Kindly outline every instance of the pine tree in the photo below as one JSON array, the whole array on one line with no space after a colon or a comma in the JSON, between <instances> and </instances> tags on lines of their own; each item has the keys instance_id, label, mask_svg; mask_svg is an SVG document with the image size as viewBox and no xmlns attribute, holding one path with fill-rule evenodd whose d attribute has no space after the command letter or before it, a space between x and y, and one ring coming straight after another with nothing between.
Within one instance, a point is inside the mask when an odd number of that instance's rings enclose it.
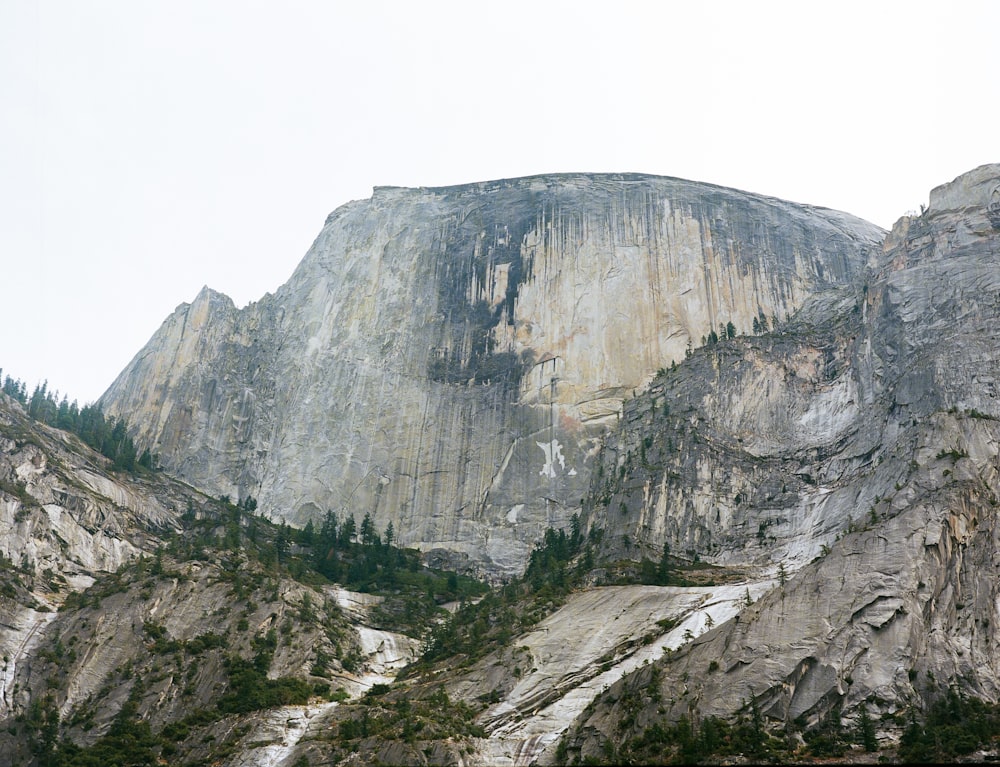
<instances>
[{"instance_id":1,"label":"pine tree","mask_svg":"<svg viewBox=\"0 0 1000 767\"><path fill-rule=\"evenodd\" d=\"M56 419L56 426L61 429L68 430L72 430L72 424L70 420L70 410L68 398L65 394L59 404Z\"/></svg>"},{"instance_id":2,"label":"pine tree","mask_svg":"<svg viewBox=\"0 0 1000 767\"><path fill-rule=\"evenodd\" d=\"M361 544L370 545L379 542L378 535L373 521L370 514L366 512L361 524L360 531Z\"/></svg>"},{"instance_id":3,"label":"pine tree","mask_svg":"<svg viewBox=\"0 0 1000 767\"><path fill-rule=\"evenodd\" d=\"M665 542L663 547L663 551L657 569L656 578L658 585L668 585L670 581L670 574L671 568L669 560L669 544Z\"/></svg>"},{"instance_id":4,"label":"pine tree","mask_svg":"<svg viewBox=\"0 0 1000 767\"><path fill-rule=\"evenodd\" d=\"M858 723L859 733L862 745L867 752L873 752L879 749L873 723L867 711L866 705L862 703L859 709L859 716Z\"/></svg>"},{"instance_id":5,"label":"pine tree","mask_svg":"<svg viewBox=\"0 0 1000 767\"><path fill-rule=\"evenodd\" d=\"M570 541L570 548L574 551L578 550L582 538L581 531L581 526L579 514L575 513L571 516L570 525L571 530Z\"/></svg>"},{"instance_id":6,"label":"pine tree","mask_svg":"<svg viewBox=\"0 0 1000 767\"><path fill-rule=\"evenodd\" d=\"M768 319L763 310L759 310L758 316L759 326L759 330L762 334L768 332L769 328Z\"/></svg>"},{"instance_id":7,"label":"pine tree","mask_svg":"<svg viewBox=\"0 0 1000 767\"><path fill-rule=\"evenodd\" d=\"M336 513L328 509L324 517L321 527L320 534L321 548L327 548L335 546L337 541L337 536L338 522Z\"/></svg>"},{"instance_id":8,"label":"pine tree","mask_svg":"<svg viewBox=\"0 0 1000 767\"><path fill-rule=\"evenodd\" d=\"M352 513L343 523L340 527L338 538L338 542L341 549L346 549L350 543L354 540L356 533L356 523Z\"/></svg>"},{"instance_id":9,"label":"pine tree","mask_svg":"<svg viewBox=\"0 0 1000 767\"><path fill-rule=\"evenodd\" d=\"M40 418L47 393L47 387L48 383L47 380L35 386L28 407L28 414L32 419L41 420Z\"/></svg>"},{"instance_id":10,"label":"pine tree","mask_svg":"<svg viewBox=\"0 0 1000 767\"><path fill-rule=\"evenodd\" d=\"M289 530L286 522L282 520L275 537L274 542L274 546L277 560L280 565L286 561L290 540Z\"/></svg>"},{"instance_id":11,"label":"pine tree","mask_svg":"<svg viewBox=\"0 0 1000 767\"><path fill-rule=\"evenodd\" d=\"M299 535L299 539L300 543L307 546L313 544L315 536L315 526L313 520L309 519L306 524L302 529Z\"/></svg>"}]
</instances>

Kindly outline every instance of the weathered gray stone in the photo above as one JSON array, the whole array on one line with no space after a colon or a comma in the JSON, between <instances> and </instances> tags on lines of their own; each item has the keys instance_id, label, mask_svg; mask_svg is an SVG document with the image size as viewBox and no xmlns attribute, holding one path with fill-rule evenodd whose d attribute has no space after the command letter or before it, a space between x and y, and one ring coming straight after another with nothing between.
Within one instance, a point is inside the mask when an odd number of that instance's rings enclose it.
<instances>
[{"instance_id":1,"label":"weathered gray stone","mask_svg":"<svg viewBox=\"0 0 1000 767\"><path fill-rule=\"evenodd\" d=\"M1000 183L1000 165L986 166L936 191L922 217L901 219L862 284L812 299L779 333L763 338L737 339L700 352L625 408L622 428L609 437L601 462L605 475L623 460L630 469L595 487L596 498L587 523L604 529L610 554L629 550L655 555L665 542L674 550L691 549L707 560L752 566L772 575L781 564L788 581L727 623L700 637L662 666L663 707L671 720L690 713L731 716L754 695L763 714L775 720L817 722L835 710L851 717L863 701L874 716L897 712L949 685L986 700L1000 700L1000 668L996 661L999 594L995 577L1000 525L996 511L1000 496L1000 361L994 333L1000 318L1000 237L988 223L989 189ZM637 692L644 679L624 679L591 714L581 717L573 741L581 756L599 754L601 741L636 734L653 715L635 717L637 729L615 730L624 713L614 703L627 688ZM653 439L639 462L640 444L651 434Z\"/></svg>"},{"instance_id":2,"label":"weathered gray stone","mask_svg":"<svg viewBox=\"0 0 1000 767\"><path fill-rule=\"evenodd\" d=\"M529 765L544 754L550 755L563 732L603 690L627 674L675 649L739 612L746 593L756 597L770 588L770 581L706 587L625 586L596 588L569 596L568 603L539 624L534 630L513 640L503 652L491 654L449 683L449 692L471 702L492 691L501 698L477 717L490 737L479 742L480 763L498 765ZM664 618L675 623L671 628L660 623Z\"/></svg>"},{"instance_id":3,"label":"weathered gray stone","mask_svg":"<svg viewBox=\"0 0 1000 767\"><path fill-rule=\"evenodd\" d=\"M751 220L765 209L799 233L843 218L762 198L664 179L573 177L440 190L386 190L338 212L288 286L243 311L210 290L172 317L111 391L149 418L178 465L233 494L304 498L300 515L340 493L337 508L371 512L432 552L436 562L471 560L513 570L532 529L582 506L585 527L604 530L602 557L658 557L663 548L745 570L745 584L695 588L636 586L583 590L527 633L472 666L440 672L432 681L463 701L496 700L477 715L490 737L474 743L444 740L431 747L369 738L349 760L400 762L551 763L564 729L570 756L602 758L604 741L618 742L663 719L739 712L751 694L768 722L814 724L833 712L852 718L863 700L875 719L931 698L947 684L986 700L1000 700L1000 586L993 575L1000 564L1000 366L995 329L1000 318L1000 239L989 212L1000 166L985 166L935 191L924 215L900 219L880 252L833 279L810 273L803 256L761 255L766 269L795 265L757 286L755 295L812 280L786 308L800 307L775 333L724 340L633 387L625 361L590 361L567 329L556 347L534 342L565 320L527 311L532 299L585 271L587 248L632 215L608 190L658 200L639 210L690 210L684 226L718 234L718 224L703 212L724 202ZM225 631L228 651L251 654L251 641L279 624L296 626L276 652L271 673L307 676L317 649L355 641L370 665L354 674L334 667L334 683L354 693L393 674L416 643L358 623L376 599L330 587L323 596L284 578L250 593L241 614L219 562L187 563L179 573L135 581L80 609L52 612L65 595L159 545L195 492L161 474L130 478L106 472L102 460L69 436L33 423L0 394L0 552L21 571L4 565L5 591L0 597L0 717L20 714L48 695L61 715L63 735L86 745L105 731L127 696L126 668L145 679L138 712L156 728L216 699L226 679L222 649L205 655L191 680L149 649L148 621L178 642ZM235 746L227 764L283 763L330 756L320 734L334 726L334 704L316 704L215 721L187 745L190 758L210 760L212 738ZM515 258L506 235L483 250L479 214L509 224L527 211L556 209L551 200L578 205L581 236L535 240L525 226ZM584 312L594 292L626 303L601 271L576 285L586 323L575 330L593 340L613 327ZM539 363L519 379L474 383L481 372L503 373L507 350ZM28 764L33 757L18 728L0 728L0 751ZM402 308L453 277L469 291L434 293L414 325ZM713 249L701 255L706 292L731 265ZM639 328L665 303L667 281L658 301L625 306ZM469 297L502 295L499 314L481 318ZM847 264L865 248L831 232ZM665 344L634 368L671 366ZM398 513L401 480L409 481L412 516ZM506 286L535 242L511 304ZM486 327L494 348L477 354L477 330ZM377 299L384 288L396 315L381 317ZM453 242L473 243L467 261L453 258ZM651 249L649 262L663 266L675 251ZM476 211L474 202L492 194L508 201ZM386 470L385 454L420 474ZM438 348L463 349L454 363L433 354ZM323 381L336 381L344 399L332 401ZM405 258L431 241L433 258ZM560 377L553 394L537 367ZM423 240L427 221L438 221L437 239ZM318 616L301 618L307 592ZM383 407L394 396L400 428ZM681 621L668 630L656 622L664 616ZM85 727L88 700L101 700Z\"/></svg>"},{"instance_id":4,"label":"weathered gray stone","mask_svg":"<svg viewBox=\"0 0 1000 767\"><path fill-rule=\"evenodd\" d=\"M657 368L683 358L687 348L729 321L746 332L759 317L785 318L815 291L852 280L884 235L878 228L845 214L683 180L645 176L576 174L527 178L437 189L377 188L371 198L335 210L295 274L278 291L241 310L208 288L174 312L101 399L108 413L127 415L139 444L158 451L165 467L211 493L257 497L266 513L301 524L326 510L373 516L380 530L391 522L400 543L466 554L472 563L494 573L518 572L545 525L565 525L589 485L590 462L601 434L617 417L623 398L646 385Z\"/></svg>"},{"instance_id":5,"label":"weathered gray stone","mask_svg":"<svg viewBox=\"0 0 1000 767\"><path fill-rule=\"evenodd\" d=\"M189 526L208 500L188 486L160 472L113 473L109 462L70 435L31 420L17 403L0 393L0 667L0 763L36 764L31 729L14 725L29 712L49 707L59 716L59 737L85 747L104 734L134 691L137 717L157 729L180 722L197 709L213 710L230 683L225 661L230 655L255 656L257 642L273 631L279 636L268 671L271 678L290 676L358 696L377 683L387 683L418 653L419 640L370 626L369 609L382 598L327 585L324 594L274 572L265 579L258 566L233 551L184 562L172 570L162 566L165 539ZM224 718L184 751L207 761L214 740L230 742L235 753L228 765L284 764L303 737L320 727L335 704L317 698L307 704ZM327 657L321 677L312 675L320 652ZM167 647L158 650L150 626L161 632ZM122 568L145 555L146 568ZM218 644L190 647L211 636ZM339 661L344 657L357 658L356 666ZM237 587L234 572L246 579ZM78 593L96 584L82 599Z\"/></svg>"}]
</instances>

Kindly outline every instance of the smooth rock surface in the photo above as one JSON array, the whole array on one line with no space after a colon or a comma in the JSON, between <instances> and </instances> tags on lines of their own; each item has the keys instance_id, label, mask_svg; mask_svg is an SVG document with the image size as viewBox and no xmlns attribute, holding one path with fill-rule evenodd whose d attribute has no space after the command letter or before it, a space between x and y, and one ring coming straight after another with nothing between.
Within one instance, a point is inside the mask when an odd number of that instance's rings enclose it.
<instances>
[{"instance_id":1,"label":"smooth rock surface","mask_svg":"<svg viewBox=\"0 0 1000 767\"><path fill-rule=\"evenodd\" d=\"M571 595L565 605L540 623L536 629L511 641L514 652L488 655L449 687L455 695L472 700L490 689L505 689L515 677L516 681L500 700L477 717L490 736L479 743L481 764L495 765L526 765L551 759L554 745L566 729L605 689L639 667L681 647L716 624L722 623L740 611L747 593L754 599L770 589L770 580L709 587L626 586L597 588Z\"/></svg>"},{"instance_id":2,"label":"smooth rock surface","mask_svg":"<svg viewBox=\"0 0 1000 767\"><path fill-rule=\"evenodd\" d=\"M181 304L101 398L107 413L127 415L139 445L159 453L164 467L211 493L256 497L267 514L301 524L331 508L343 516L372 514L380 531L392 522L399 543L466 555L473 567L495 574L518 572L545 526L565 526L588 487L592 455L606 426L615 422L623 399L727 321L746 333L759 318L784 319L816 291L848 282L864 267L885 233L847 214L684 180L651 176L566 174L430 189L377 188L371 198L336 209L293 276L274 293L242 309L206 287L191 304Z\"/></svg>"}]
</instances>

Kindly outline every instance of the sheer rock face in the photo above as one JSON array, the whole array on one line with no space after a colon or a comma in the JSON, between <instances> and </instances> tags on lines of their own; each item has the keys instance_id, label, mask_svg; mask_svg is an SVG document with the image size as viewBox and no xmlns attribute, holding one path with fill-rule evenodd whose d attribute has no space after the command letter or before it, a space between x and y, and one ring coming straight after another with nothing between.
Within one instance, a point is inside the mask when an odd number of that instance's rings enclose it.
<instances>
[{"instance_id":1,"label":"sheer rock face","mask_svg":"<svg viewBox=\"0 0 1000 767\"><path fill-rule=\"evenodd\" d=\"M602 455L595 462L589 523L606 531L606 544L620 553L658 555L663 545L729 564L796 567L812 559L853 521L860 527L873 507L879 512L926 460L926 452L959 449L955 418L976 421L979 415L1000 416L998 362L993 327L1000 309L1000 238L986 217L991 194L1000 184L1000 165L982 167L932 192L930 208L919 218L903 217L887 238L883 253L856 284L813 295L794 318L773 333L727 340L698 351L684 365L656 377L643 395L625 404L621 426L608 435Z\"/></svg>"},{"instance_id":2,"label":"sheer rock face","mask_svg":"<svg viewBox=\"0 0 1000 767\"><path fill-rule=\"evenodd\" d=\"M586 492L598 437L615 421L624 398L727 321L746 333L761 314L784 319L817 290L848 282L857 275L885 234L875 226L841 213L673 178L565 174L434 189L376 188L372 198L337 209L290 280L276 292L238 311L226 297L206 289L176 310L102 397L106 412L128 416L140 444L158 452L164 467L212 493L257 497L264 512L300 524L330 508L341 514L372 514L380 531L391 522L401 544L450 550L491 572L516 572L545 525L564 525Z\"/></svg>"},{"instance_id":3,"label":"sheer rock face","mask_svg":"<svg viewBox=\"0 0 1000 767\"><path fill-rule=\"evenodd\" d=\"M880 714L895 712L951 683L980 698L1000 700L1000 670L996 655L1000 614L995 572L1000 561L1000 363L995 330L1000 319L1000 235L990 222L990 204L1000 185L1000 164L980 168L934 191L926 213L898 221L864 284L856 290L837 290L810 301L782 332L765 338L739 339L697 352L689 364L655 382L649 393L626 408L623 428L608 439L603 472L621 463L638 466L621 481L597 481L589 524L605 527L608 546L658 552L664 543L720 562L757 566L788 581L663 664L661 687L669 716L734 714L755 694L761 711L779 721L817 722L832 711L853 712L861 701ZM580 755L598 754L603 740L623 737L614 730L623 714L613 702L650 684L648 675L621 682L593 712L580 718L574 744ZM652 703L631 734L655 719ZM643 463L638 458L643 439L653 435Z\"/></svg>"}]
</instances>

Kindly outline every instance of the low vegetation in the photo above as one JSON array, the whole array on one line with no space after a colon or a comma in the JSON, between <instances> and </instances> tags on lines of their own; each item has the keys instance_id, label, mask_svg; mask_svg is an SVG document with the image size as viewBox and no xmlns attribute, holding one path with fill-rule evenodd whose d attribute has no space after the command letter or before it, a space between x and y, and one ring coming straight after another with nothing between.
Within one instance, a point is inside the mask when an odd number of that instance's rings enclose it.
<instances>
[{"instance_id":1,"label":"low vegetation","mask_svg":"<svg viewBox=\"0 0 1000 767\"><path fill-rule=\"evenodd\" d=\"M578 586L593 567L593 547L599 536L585 537L581 534L578 518L574 515L570 533L562 530L547 529L542 540L532 552L524 575L488 593L478 602L466 602L451 619L440 624L433 630L422 659L407 670L407 676L425 671L435 664L447 660L449 666L467 665L495 650L506 646L511 639L523 633L562 605L572 589Z\"/></svg>"},{"instance_id":2,"label":"low vegetation","mask_svg":"<svg viewBox=\"0 0 1000 767\"><path fill-rule=\"evenodd\" d=\"M146 448L140 455L128 431L128 422L123 418L107 418L99 405L88 404L81 409L75 400L69 403L67 395L58 400L58 393L49 392L47 382L37 385L29 398L24 382L7 375L3 381L2 391L25 407L30 417L44 424L73 433L94 449L111 460L114 469L131 472L144 469L151 470L156 467L159 459Z\"/></svg>"},{"instance_id":3,"label":"low vegetation","mask_svg":"<svg viewBox=\"0 0 1000 767\"><path fill-rule=\"evenodd\" d=\"M900 740L898 755L902 762L936 764L958 761L959 757L967 757L978 749L996 750L1000 745L1000 704L991 704L976 698L969 697L951 689L942 697L932 703L924 716L920 717L914 712Z\"/></svg>"},{"instance_id":4,"label":"low vegetation","mask_svg":"<svg viewBox=\"0 0 1000 767\"><path fill-rule=\"evenodd\" d=\"M941 764L969 760L978 750L995 753L1000 747L1000 704L991 704L951 689L935 700L922 712L919 707L885 717L880 726L903 731L897 747L888 743L882 748L876 736L876 722L862 703L846 724L838 706L816 725L807 728L804 718L783 724L765 721L753 696L732 721L713 716L703 717L695 711L675 722L655 721L637 731L636 724L641 712L657 704L658 672L653 668L649 686L635 685L609 701L621 715L618 720L619 737L603 739L599 752L583 755L576 744L580 730L570 730L557 745L556 762L562 764L708 764L731 763L820 764L835 760L913 764ZM862 752L873 756L862 759Z\"/></svg>"},{"instance_id":5,"label":"low vegetation","mask_svg":"<svg viewBox=\"0 0 1000 767\"><path fill-rule=\"evenodd\" d=\"M443 687L436 687L423 698L391 691L389 685L376 685L358 703L340 707L337 724L324 739L324 758L334 764L349 754L362 748L372 749L372 739L383 747L390 743L400 744L403 752L422 753L429 743L442 742L451 743L486 737L486 731L474 722L475 711L464 702L450 699Z\"/></svg>"}]
</instances>

